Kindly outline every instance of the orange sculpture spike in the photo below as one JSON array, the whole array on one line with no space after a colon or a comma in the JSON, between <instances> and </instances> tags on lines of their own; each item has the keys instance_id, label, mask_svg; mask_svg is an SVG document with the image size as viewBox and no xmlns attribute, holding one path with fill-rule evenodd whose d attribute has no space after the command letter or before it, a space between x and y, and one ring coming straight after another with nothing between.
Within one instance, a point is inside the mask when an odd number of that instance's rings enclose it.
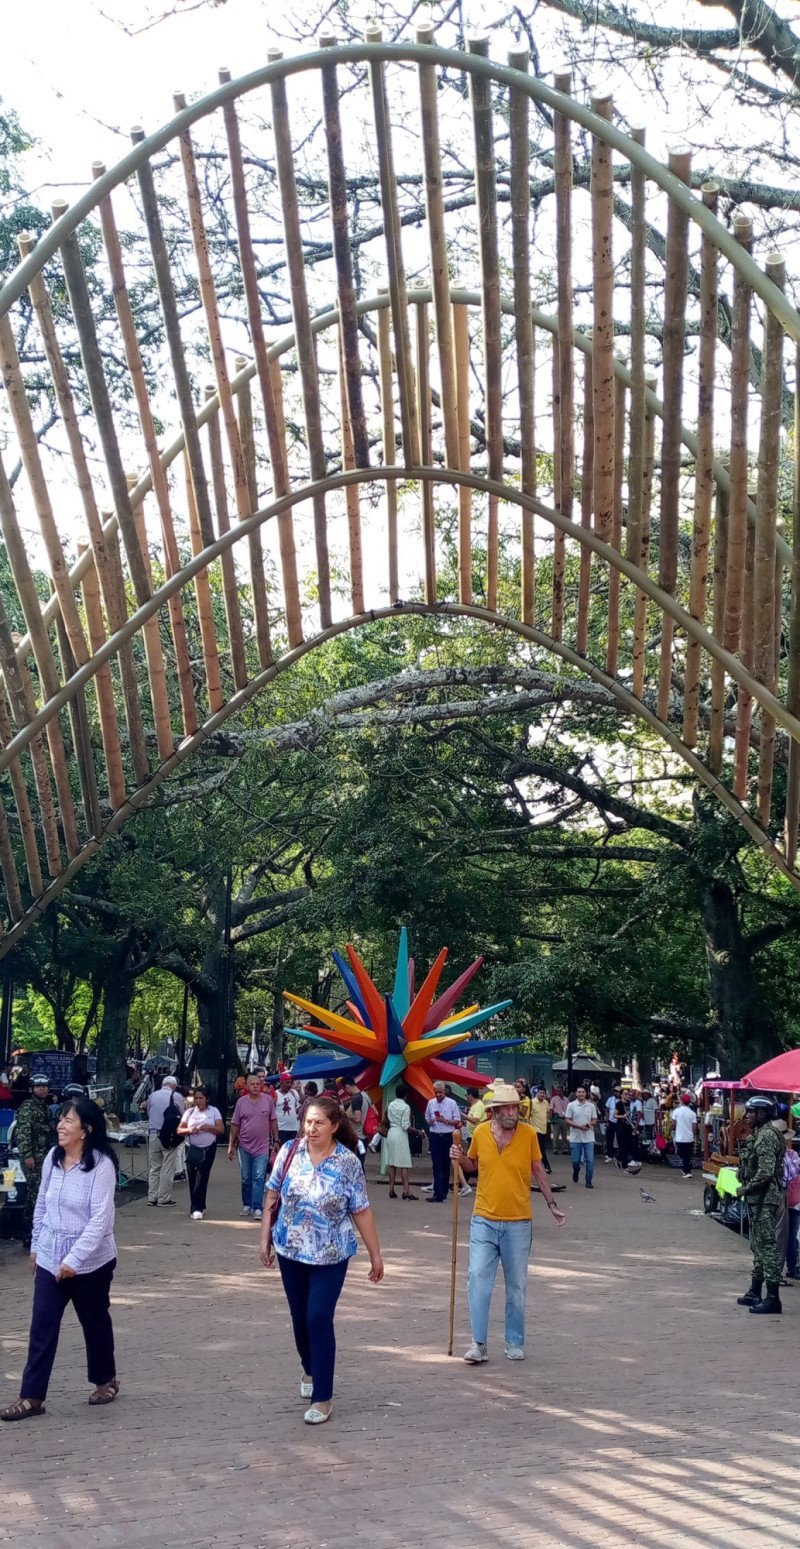
<instances>
[{"instance_id":1,"label":"orange sculpture spike","mask_svg":"<svg viewBox=\"0 0 800 1549\"><path fill-rule=\"evenodd\" d=\"M409 1043L420 1038L423 1028L424 1022L431 1005L448 952L448 948L443 948L425 979L408 1012L402 1023L404 1032Z\"/></svg>"},{"instance_id":2,"label":"orange sculpture spike","mask_svg":"<svg viewBox=\"0 0 800 1549\"><path fill-rule=\"evenodd\" d=\"M360 991L376 1034L386 1036L386 1012L384 1003L380 994L351 945L347 943L346 950L357 979Z\"/></svg>"},{"instance_id":3,"label":"orange sculpture spike","mask_svg":"<svg viewBox=\"0 0 800 1549\"><path fill-rule=\"evenodd\" d=\"M404 1079L424 1100L425 1104L433 1098L434 1094L432 1081L425 1071L416 1067L409 1067L404 1074Z\"/></svg>"},{"instance_id":4,"label":"orange sculpture spike","mask_svg":"<svg viewBox=\"0 0 800 1549\"><path fill-rule=\"evenodd\" d=\"M346 1038L358 1046L352 1052L361 1052L372 1058L381 1052L374 1034L364 1027L360 1027L348 1019L331 1012L289 992L284 991L285 998L310 1014L335 1032L342 1044Z\"/></svg>"}]
</instances>

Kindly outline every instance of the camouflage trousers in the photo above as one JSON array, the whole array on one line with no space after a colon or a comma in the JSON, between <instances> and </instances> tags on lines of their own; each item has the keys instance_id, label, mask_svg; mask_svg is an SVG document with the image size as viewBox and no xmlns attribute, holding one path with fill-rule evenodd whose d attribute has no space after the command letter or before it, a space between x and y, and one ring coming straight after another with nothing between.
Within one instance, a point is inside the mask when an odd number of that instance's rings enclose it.
<instances>
[{"instance_id":1,"label":"camouflage trousers","mask_svg":"<svg viewBox=\"0 0 800 1549\"><path fill-rule=\"evenodd\" d=\"M749 1205L750 1243L753 1256L753 1280L765 1280L770 1283L779 1283L781 1276L781 1263L777 1241L777 1205L768 1203L753 1203Z\"/></svg>"},{"instance_id":2,"label":"camouflage trousers","mask_svg":"<svg viewBox=\"0 0 800 1549\"><path fill-rule=\"evenodd\" d=\"M25 1168L25 1176L27 1185L23 1224L24 1241L30 1243L33 1225L33 1218L42 1176L42 1162L38 1160L33 1170L29 1171Z\"/></svg>"}]
</instances>

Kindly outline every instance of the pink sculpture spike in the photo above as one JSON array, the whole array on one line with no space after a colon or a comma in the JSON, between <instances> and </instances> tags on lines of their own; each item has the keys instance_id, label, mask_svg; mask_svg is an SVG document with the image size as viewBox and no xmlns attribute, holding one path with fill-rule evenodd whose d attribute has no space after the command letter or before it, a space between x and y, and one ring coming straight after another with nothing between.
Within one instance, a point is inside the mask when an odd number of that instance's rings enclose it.
<instances>
[{"instance_id":1,"label":"pink sculpture spike","mask_svg":"<svg viewBox=\"0 0 800 1549\"><path fill-rule=\"evenodd\" d=\"M468 968L432 1006L426 1018L423 1028L423 1033L427 1033L437 1028L445 1017L449 1014L465 988L482 965L484 960L481 956Z\"/></svg>"}]
</instances>

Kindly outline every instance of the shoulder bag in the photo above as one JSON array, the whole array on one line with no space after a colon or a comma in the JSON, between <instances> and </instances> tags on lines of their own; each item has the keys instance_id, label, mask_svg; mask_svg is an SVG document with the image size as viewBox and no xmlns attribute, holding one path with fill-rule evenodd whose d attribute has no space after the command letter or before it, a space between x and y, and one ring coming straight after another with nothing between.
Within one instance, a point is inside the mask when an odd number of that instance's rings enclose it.
<instances>
[{"instance_id":1,"label":"shoulder bag","mask_svg":"<svg viewBox=\"0 0 800 1549\"><path fill-rule=\"evenodd\" d=\"M272 1237L281 1210L284 1188L288 1178L291 1165L300 1142L301 1136L299 1132L291 1146L287 1157L280 1188L270 1207L269 1218L270 1236Z\"/></svg>"}]
</instances>

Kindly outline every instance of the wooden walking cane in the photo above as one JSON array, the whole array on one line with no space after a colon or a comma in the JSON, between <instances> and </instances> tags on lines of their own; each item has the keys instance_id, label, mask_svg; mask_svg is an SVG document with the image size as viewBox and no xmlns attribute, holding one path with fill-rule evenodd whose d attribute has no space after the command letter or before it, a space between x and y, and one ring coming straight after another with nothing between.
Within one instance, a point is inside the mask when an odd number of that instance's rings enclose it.
<instances>
[{"instance_id":1,"label":"wooden walking cane","mask_svg":"<svg viewBox=\"0 0 800 1549\"><path fill-rule=\"evenodd\" d=\"M448 1355L453 1356L456 1279L458 1234L459 1168L458 1163L454 1158L452 1163L453 1175L453 1197L454 1201L452 1235L449 1337ZM461 1146L462 1135L460 1128L454 1128L452 1144Z\"/></svg>"}]
</instances>

